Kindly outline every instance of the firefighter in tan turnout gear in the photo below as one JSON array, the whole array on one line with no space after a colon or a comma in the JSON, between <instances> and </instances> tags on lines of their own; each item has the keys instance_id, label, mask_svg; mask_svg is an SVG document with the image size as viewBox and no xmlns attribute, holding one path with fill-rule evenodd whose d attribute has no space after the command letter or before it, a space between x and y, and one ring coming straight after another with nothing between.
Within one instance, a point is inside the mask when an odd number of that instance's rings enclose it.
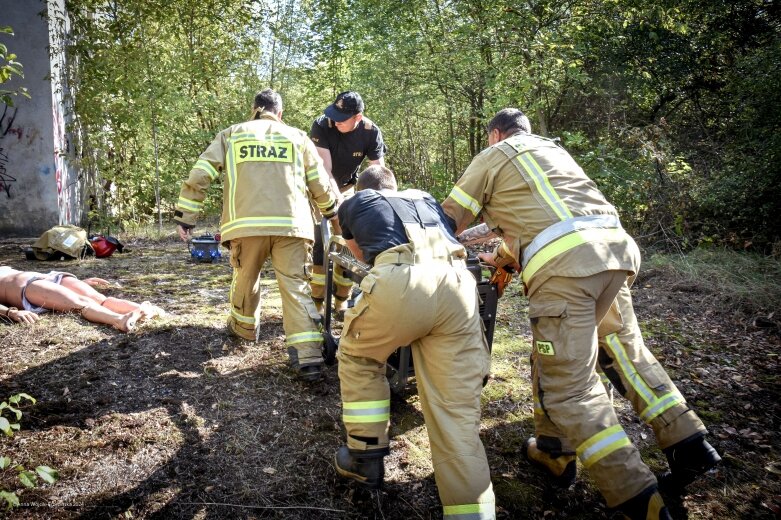
<instances>
[{"instance_id":1,"label":"firefighter in tan turnout gear","mask_svg":"<svg viewBox=\"0 0 781 520\"><path fill-rule=\"evenodd\" d=\"M230 292L229 332L244 339L255 340L260 311L259 272L267 257L271 257L282 300L283 324L291 364L304 380L316 380L321 376L322 360L321 347L323 339L318 324L319 316L314 305L308 283L308 270L311 266L311 245L313 238L310 197L326 217L334 217L339 197L334 191L313 144L305 133L281 122L282 99L271 89L260 92L255 99L251 120L234 125L220 132L198 160L181 189L175 215L181 238L187 240L203 203L209 185L222 175L224 179L221 239L230 246L233 274Z\"/></svg>"},{"instance_id":2,"label":"firefighter in tan turnout gear","mask_svg":"<svg viewBox=\"0 0 781 520\"><path fill-rule=\"evenodd\" d=\"M634 241L622 228L616 212L572 158L552 140L533 135L527 118L517 109L503 109L488 123L489 147L476 156L443 204L444 211L455 220L458 234L479 215L503 240L495 252L482 255L484 260L498 265L521 264L533 334L532 374L536 437L526 442L527 457L566 486L574 481L576 454L604 496L609 507L619 509L627 518L640 520L670 517L657 488L657 481L621 427L597 371L598 364L618 391L630 401L635 411L652 429L669 462L671 473L660 482L664 491L678 492L721 459L705 440L705 426L689 407L661 365L644 345L634 313L629 289L640 266L640 253Z\"/></svg>"},{"instance_id":3,"label":"firefighter in tan turnout gear","mask_svg":"<svg viewBox=\"0 0 781 520\"><path fill-rule=\"evenodd\" d=\"M400 346L411 344L418 390L430 441L435 477L443 507L444 518L448 520L487 520L495 518L494 497L486 455L479 437L481 381L489 372L490 356L480 317L476 281L465 265L466 251L454 238L450 222L430 194L416 190L396 191L396 182L391 170L378 165L367 168L358 179L358 193L344 202L339 211L340 224L349 248L357 258L373 266L360 285L362 292L355 305L346 312L338 354L344 424L347 432L347 445L337 450L335 462L338 473L372 488L379 488L383 481L383 457L389 453L390 390L385 374L386 359Z\"/></svg>"}]
</instances>

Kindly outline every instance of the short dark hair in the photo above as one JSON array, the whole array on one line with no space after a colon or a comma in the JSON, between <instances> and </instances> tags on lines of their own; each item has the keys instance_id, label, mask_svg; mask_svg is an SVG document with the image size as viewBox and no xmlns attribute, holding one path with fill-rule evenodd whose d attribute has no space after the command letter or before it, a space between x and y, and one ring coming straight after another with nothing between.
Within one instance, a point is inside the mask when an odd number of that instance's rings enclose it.
<instances>
[{"instance_id":1,"label":"short dark hair","mask_svg":"<svg viewBox=\"0 0 781 520\"><path fill-rule=\"evenodd\" d=\"M281 97L277 92L269 88L257 93L254 99L254 108L277 114L283 110L283 105Z\"/></svg>"},{"instance_id":2,"label":"short dark hair","mask_svg":"<svg viewBox=\"0 0 781 520\"><path fill-rule=\"evenodd\" d=\"M492 132L494 129L498 129L502 135L514 134L520 131L527 133L531 133L531 126L528 118L519 109L513 108L506 108L499 111L490 121L487 126L488 133Z\"/></svg>"},{"instance_id":3,"label":"short dark hair","mask_svg":"<svg viewBox=\"0 0 781 520\"><path fill-rule=\"evenodd\" d=\"M395 177L391 170L381 165L371 165L358 175L357 190L369 189L380 190L382 189L397 190L397 185Z\"/></svg>"}]
</instances>

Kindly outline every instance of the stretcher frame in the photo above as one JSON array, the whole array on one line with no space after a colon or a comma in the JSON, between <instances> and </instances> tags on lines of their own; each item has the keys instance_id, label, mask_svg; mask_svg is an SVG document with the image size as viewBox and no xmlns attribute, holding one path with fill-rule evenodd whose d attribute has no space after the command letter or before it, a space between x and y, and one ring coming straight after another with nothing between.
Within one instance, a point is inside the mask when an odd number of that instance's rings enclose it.
<instances>
[{"instance_id":1,"label":"stretcher frame","mask_svg":"<svg viewBox=\"0 0 781 520\"><path fill-rule=\"evenodd\" d=\"M324 327L324 335L323 356L326 364L331 365L335 362L339 341L332 333L332 311L334 268L337 264L350 273L353 281L359 284L362 279L369 274L371 266L355 258L342 236L331 234L328 219L323 218L320 224L324 247L323 266L325 272ZM484 276L483 269L492 269L492 267L479 263L476 257L470 257L466 265L477 281L477 288L480 299L479 309L489 349L492 347L498 302L498 292L496 284L489 282L490 276ZM391 390L398 395L410 390L414 369L410 346L401 346L387 359L386 372Z\"/></svg>"}]
</instances>

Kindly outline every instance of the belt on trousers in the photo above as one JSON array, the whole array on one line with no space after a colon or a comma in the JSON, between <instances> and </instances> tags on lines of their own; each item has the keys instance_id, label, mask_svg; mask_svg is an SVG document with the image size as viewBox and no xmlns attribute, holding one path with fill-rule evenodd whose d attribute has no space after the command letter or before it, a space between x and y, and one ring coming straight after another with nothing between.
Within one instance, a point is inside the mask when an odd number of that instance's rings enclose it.
<instances>
[{"instance_id":1,"label":"belt on trousers","mask_svg":"<svg viewBox=\"0 0 781 520\"><path fill-rule=\"evenodd\" d=\"M526 283L548 260L566 251L586 242L604 238L613 238L618 233L623 234L623 229L617 216L613 215L588 215L567 219L556 223L548 227L536 236L524 250L522 258L523 279Z\"/></svg>"},{"instance_id":2,"label":"belt on trousers","mask_svg":"<svg viewBox=\"0 0 781 520\"><path fill-rule=\"evenodd\" d=\"M465 259L456 257L444 258L422 258L409 251L388 250L378 255L374 261L374 265L389 264L397 264L412 265L426 263L444 263L458 267L466 267Z\"/></svg>"}]
</instances>

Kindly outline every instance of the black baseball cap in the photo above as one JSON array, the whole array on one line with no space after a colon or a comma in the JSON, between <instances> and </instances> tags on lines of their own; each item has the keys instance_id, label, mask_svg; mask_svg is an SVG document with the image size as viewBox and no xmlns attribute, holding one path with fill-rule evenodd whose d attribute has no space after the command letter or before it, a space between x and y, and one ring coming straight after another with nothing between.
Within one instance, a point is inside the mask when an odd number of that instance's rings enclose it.
<instances>
[{"instance_id":1,"label":"black baseball cap","mask_svg":"<svg viewBox=\"0 0 781 520\"><path fill-rule=\"evenodd\" d=\"M324 114L330 119L335 122L342 122L364 111L364 104L361 97L357 92L351 91L347 91L339 94L334 103L330 105L324 110Z\"/></svg>"}]
</instances>

